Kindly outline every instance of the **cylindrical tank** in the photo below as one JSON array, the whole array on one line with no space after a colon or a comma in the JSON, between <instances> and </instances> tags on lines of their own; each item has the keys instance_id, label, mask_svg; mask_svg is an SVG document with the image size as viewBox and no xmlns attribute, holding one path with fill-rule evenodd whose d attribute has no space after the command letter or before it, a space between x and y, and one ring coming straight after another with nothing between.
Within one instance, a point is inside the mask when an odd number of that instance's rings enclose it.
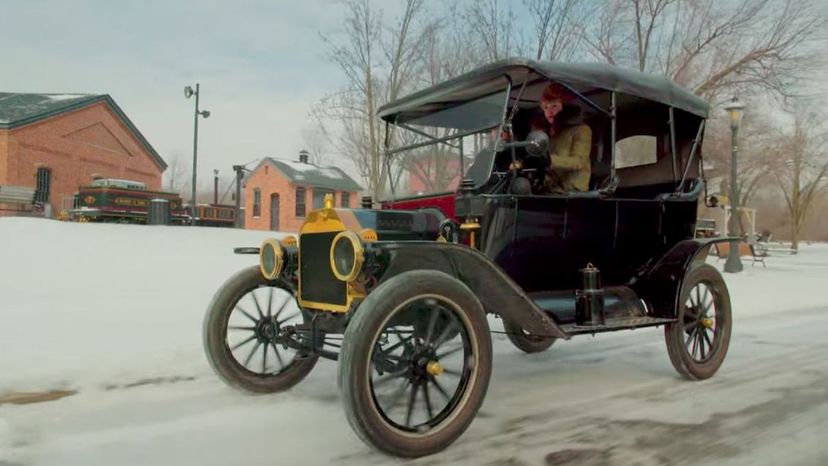
<instances>
[{"instance_id":1,"label":"cylindrical tank","mask_svg":"<svg viewBox=\"0 0 828 466\"><path fill-rule=\"evenodd\" d=\"M604 300L604 292L601 286L600 271L590 263L584 268L580 270L582 277L582 288L576 291L576 323L579 325L605 325Z\"/></svg>"},{"instance_id":2,"label":"cylindrical tank","mask_svg":"<svg viewBox=\"0 0 828 466\"><path fill-rule=\"evenodd\" d=\"M169 202L167 199L155 198L150 201L148 212L147 225L168 225L170 222L170 211Z\"/></svg>"}]
</instances>

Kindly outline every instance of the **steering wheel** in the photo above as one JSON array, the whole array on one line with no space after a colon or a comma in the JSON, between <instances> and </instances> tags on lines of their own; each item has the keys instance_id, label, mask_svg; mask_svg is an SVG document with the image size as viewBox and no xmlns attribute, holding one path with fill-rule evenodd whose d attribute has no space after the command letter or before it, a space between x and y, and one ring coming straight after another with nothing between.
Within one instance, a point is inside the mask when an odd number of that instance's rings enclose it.
<instances>
[{"instance_id":1,"label":"steering wheel","mask_svg":"<svg viewBox=\"0 0 828 466\"><path fill-rule=\"evenodd\" d=\"M542 188L545 171L549 164L548 150L549 144L549 139L547 134L543 131L536 130L529 133L526 138L522 143L516 154L517 158L520 163L520 167L516 174L518 178L523 178L525 181L512 184L512 191L516 194L528 194L532 192L537 192Z\"/></svg>"}]
</instances>

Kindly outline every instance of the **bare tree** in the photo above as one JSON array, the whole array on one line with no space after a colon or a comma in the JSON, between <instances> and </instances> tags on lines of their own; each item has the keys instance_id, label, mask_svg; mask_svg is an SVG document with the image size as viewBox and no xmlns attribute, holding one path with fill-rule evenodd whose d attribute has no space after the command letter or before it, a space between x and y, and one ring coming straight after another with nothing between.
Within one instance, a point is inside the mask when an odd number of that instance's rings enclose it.
<instances>
[{"instance_id":1,"label":"bare tree","mask_svg":"<svg viewBox=\"0 0 828 466\"><path fill-rule=\"evenodd\" d=\"M794 103L792 111L794 121L793 130L780 140L778 163L774 166L773 175L784 196L791 224L791 247L795 252L798 248L799 240L809 211L822 190L825 189L828 178L828 152L825 147L828 142L828 129L825 125L826 114L802 102Z\"/></svg>"},{"instance_id":2,"label":"bare tree","mask_svg":"<svg viewBox=\"0 0 828 466\"><path fill-rule=\"evenodd\" d=\"M423 38L431 26L420 24L423 14L423 0L406 0L403 14L390 26L386 27L382 20L381 12L375 8L370 0L345 0L347 12L341 41L332 36L322 36L329 47L329 56L347 77L347 87L323 99L315 108L313 113L322 126L322 131L336 144L338 151L351 159L368 189L376 198L381 197L384 181L389 175L389 166L382 154L382 143L386 138L385 127L377 117L377 111L381 105L400 96L412 83L418 72L413 68L420 64Z\"/></svg>"},{"instance_id":3,"label":"bare tree","mask_svg":"<svg viewBox=\"0 0 828 466\"><path fill-rule=\"evenodd\" d=\"M472 0L468 6L466 13L471 35L469 42L471 46L477 45L481 46L486 61L490 62L509 57L519 51L520 47L518 41L519 33L516 29L517 25L516 16L511 8L511 2L506 2L505 8L500 0Z\"/></svg>"},{"instance_id":4,"label":"bare tree","mask_svg":"<svg viewBox=\"0 0 828 466\"><path fill-rule=\"evenodd\" d=\"M167 159L168 166L163 175L165 179L164 185L167 191L181 193L189 186L189 181L191 177L191 173L188 169L188 165L183 158L181 153L176 151Z\"/></svg>"},{"instance_id":5,"label":"bare tree","mask_svg":"<svg viewBox=\"0 0 828 466\"><path fill-rule=\"evenodd\" d=\"M322 128L317 125L307 125L301 131L301 135L304 149L308 151L309 155L309 161L314 164L321 166L330 165L332 160L330 156L331 148L331 143L329 139Z\"/></svg>"},{"instance_id":6,"label":"bare tree","mask_svg":"<svg viewBox=\"0 0 828 466\"><path fill-rule=\"evenodd\" d=\"M826 20L819 10L816 0L738 0L731 2L711 0L605 0L598 21L586 29L585 38L593 55L608 62L634 67L643 71L663 74L708 99L714 99L725 89L740 89L769 90L785 95L810 72L823 64L821 51L817 44L823 39Z\"/></svg>"},{"instance_id":7,"label":"bare tree","mask_svg":"<svg viewBox=\"0 0 828 466\"><path fill-rule=\"evenodd\" d=\"M741 207L749 206L760 189L765 187L778 157L777 145L782 134L778 123L761 114L747 114L742 123L739 136L739 155L736 186ZM725 194L729 194L729 175L731 168L731 132L729 122L726 118L709 119L705 132L704 149L705 159L713 164L713 169L707 175L712 178L720 176L724 181L722 188Z\"/></svg>"},{"instance_id":8,"label":"bare tree","mask_svg":"<svg viewBox=\"0 0 828 466\"><path fill-rule=\"evenodd\" d=\"M533 36L529 41L534 45L534 58L539 59L546 59L556 61L570 61L580 54L580 44L583 37L581 31L590 15L590 3L574 0L524 0L524 4L532 19L534 27Z\"/></svg>"}]
</instances>

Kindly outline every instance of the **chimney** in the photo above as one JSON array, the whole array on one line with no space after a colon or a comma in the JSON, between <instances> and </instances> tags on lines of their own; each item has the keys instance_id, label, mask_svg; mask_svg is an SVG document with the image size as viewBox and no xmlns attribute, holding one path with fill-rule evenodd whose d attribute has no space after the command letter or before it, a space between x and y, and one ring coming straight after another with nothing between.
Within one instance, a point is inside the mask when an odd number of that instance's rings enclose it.
<instances>
[{"instance_id":1,"label":"chimney","mask_svg":"<svg viewBox=\"0 0 828 466\"><path fill-rule=\"evenodd\" d=\"M304 150L300 150L299 155L299 159L300 163L302 163L309 164L308 159L309 155L308 151L303 149Z\"/></svg>"}]
</instances>

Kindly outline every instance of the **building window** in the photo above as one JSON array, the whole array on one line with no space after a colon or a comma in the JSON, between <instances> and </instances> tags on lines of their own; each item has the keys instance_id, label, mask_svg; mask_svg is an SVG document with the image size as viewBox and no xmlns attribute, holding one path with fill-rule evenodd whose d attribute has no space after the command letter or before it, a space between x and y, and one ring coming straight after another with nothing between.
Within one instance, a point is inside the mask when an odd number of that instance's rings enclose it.
<instances>
[{"instance_id":1,"label":"building window","mask_svg":"<svg viewBox=\"0 0 828 466\"><path fill-rule=\"evenodd\" d=\"M44 167L37 168L36 177L36 184L35 201L41 203L49 203L51 178L51 169Z\"/></svg>"},{"instance_id":2,"label":"building window","mask_svg":"<svg viewBox=\"0 0 828 466\"><path fill-rule=\"evenodd\" d=\"M320 188L314 188L312 195L312 209L320 209L324 207L324 199L327 194L334 196L334 191L332 190Z\"/></svg>"},{"instance_id":3,"label":"building window","mask_svg":"<svg viewBox=\"0 0 828 466\"><path fill-rule=\"evenodd\" d=\"M344 191L340 193L340 197L341 201L340 205L342 208L346 208L350 207L350 193Z\"/></svg>"},{"instance_id":4,"label":"building window","mask_svg":"<svg viewBox=\"0 0 828 466\"><path fill-rule=\"evenodd\" d=\"M295 213L296 217L305 217L306 211L306 189L303 187L296 187L296 204Z\"/></svg>"},{"instance_id":5,"label":"building window","mask_svg":"<svg viewBox=\"0 0 828 466\"><path fill-rule=\"evenodd\" d=\"M260 217L261 213L261 192L259 188L254 188L253 193L253 217Z\"/></svg>"}]
</instances>

